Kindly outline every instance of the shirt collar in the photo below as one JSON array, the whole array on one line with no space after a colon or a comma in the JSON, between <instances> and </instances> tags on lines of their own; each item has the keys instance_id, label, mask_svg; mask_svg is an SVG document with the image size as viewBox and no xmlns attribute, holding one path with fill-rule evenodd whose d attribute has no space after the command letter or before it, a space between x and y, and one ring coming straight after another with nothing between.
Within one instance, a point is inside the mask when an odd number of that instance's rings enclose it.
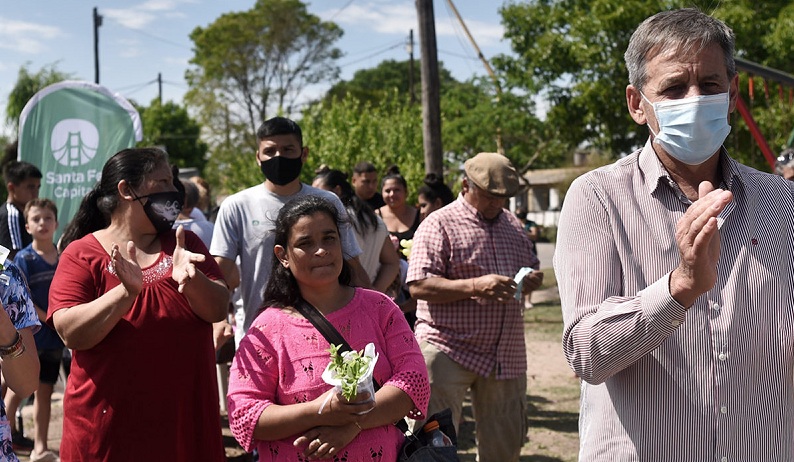
<instances>
[{"instance_id":1,"label":"shirt collar","mask_svg":"<svg viewBox=\"0 0 794 462\"><path fill-rule=\"evenodd\" d=\"M659 188L661 184L672 184L673 180L657 156L651 144L651 139L649 138L643 148L639 151L638 158L638 165L640 170L646 179L645 184L648 194L652 194ZM720 149L719 169L721 169L722 179L727 190L733 190L736 185L736 181L745 186L745 181L741 176L737 162L729 156L723 145ZM717 188L722 185L716 185Z\"/></svg>"}]
</instances>

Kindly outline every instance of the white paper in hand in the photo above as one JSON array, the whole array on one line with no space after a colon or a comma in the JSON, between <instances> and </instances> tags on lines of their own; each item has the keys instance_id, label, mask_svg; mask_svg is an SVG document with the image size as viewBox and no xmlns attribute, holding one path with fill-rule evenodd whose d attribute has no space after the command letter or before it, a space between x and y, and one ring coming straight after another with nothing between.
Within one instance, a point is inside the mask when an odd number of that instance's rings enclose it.
<instances>
[{"instance_id":1,"label":"white paper in hand","mask_svg":"<svg viewBox=\"0 0 794 462\"><path fill-rule=\"evenodd\" d=\"M517 288L514 297L517 301L521 301L522 292L522 288L525 276L534 271L532 267L522 267L517 273L514 278L514 280L517 284Z\"/></svg>"}]
</instances>

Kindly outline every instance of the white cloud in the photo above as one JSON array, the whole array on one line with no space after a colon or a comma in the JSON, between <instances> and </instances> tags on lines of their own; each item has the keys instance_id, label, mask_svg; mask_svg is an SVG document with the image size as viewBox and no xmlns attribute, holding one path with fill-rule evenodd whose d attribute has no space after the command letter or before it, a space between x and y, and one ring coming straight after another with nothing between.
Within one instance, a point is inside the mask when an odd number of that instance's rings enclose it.
<instances>
[{"instance_id":1,"label":"white cloud","mask_svg":"<svg viewBox=\"0 0 794 462\"><path fill-rule=\"evenodd\" d=\"M498 44L504 35L504 27L500 24L487 23L475 20L468 20L464 18L467 28L479 46L484 47ZM437 17L436 28L436 32L437 36L451 36L449 37L459 36L468 41L463 28L456 18L450 18L449 21L438 21Z\"/></svg>"},{"instance_id":2,"label":"white cloud","mask_svg":"<svg viewBox=\"0 0 794 462\"><path fill-rule=\"evenodd\" d=\"M44 44L49 40L64 36L63 32L58 27L4 18L0 16L0 48L12 50L26 54L37 54L42 52L48 47Z\"/></svg>"},{"instance_id":3,"label":"white cloud","mask_svg":"<svg viewBox=\"0 0 794 462\"><path fill-rule=\"evenodd\" d=\"M140 5L139 8L143 10L150 11L156 11L158 12L175 10L179 2L171 0L149 0Z\"/></svg>"},{"instance_id":4,"label":"white cloud","mask_svg":"<svg viewBox=\"0 0 794 462\"><path fill-rule=\"evenodd\" d=\"M344 26L365 27L375 32L383 34L393 34L403 36L410 29L418 29L416 8L413 2L404 2L397 4L369 3L361 5L355 4L341 10L337 9L329 10L319 14L325 20L331 20ZM503 38L504 28L500 23L491 23L463 17L466 25L480 47L495 45ZM447 10L435 11L437 37L453 37L458 36L468 42L462 27L455 16Z\"/></svg>"},{"instance_id":5,"label":"white cloud","mask_svg":"<svg viewBox=\"0 0 794 462\"><path fill-rule=\"evenodd\" d=\"M103 9L100 14L113 20L128 28L138 30L143 29L158 17L158 16L145 11L129 8L131 9Z\"/></svg>"},{"instance_id":6,"label":"white cloud","mask_svg":"<svg viewBox=\"0 0 794 462\"><path fill-rule=\"evenodd\" d=\"M137 5L121 9L101 9L100 14L104 15L128 28L137 30L144 29L157 19L165 18L170 19L187 17L183 12L178 11L180 5L188 3L195 3L191 0L149 0Z\"/></svg>"},{"instance_id":7,"label":"white cloud","mask_svg":"<svg viewBox=\"0 0 794 462\"><path fill-rule=\"evenodd\" d=\"M330 10L320 15L325 20L330 20L343 25L354 25L358 27L364 26L379 33L404 35L408 29L417 29L416 10L412 3L406 3L395 5L386 5L369 3L362 5L351 5L342 11L336 10Z\"/></svg>"}]
</instances>

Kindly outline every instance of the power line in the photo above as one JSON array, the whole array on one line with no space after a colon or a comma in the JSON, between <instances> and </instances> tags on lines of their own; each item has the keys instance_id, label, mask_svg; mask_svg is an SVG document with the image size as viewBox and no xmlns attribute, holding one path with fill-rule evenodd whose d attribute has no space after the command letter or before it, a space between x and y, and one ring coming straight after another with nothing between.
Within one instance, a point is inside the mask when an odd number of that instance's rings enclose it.
<instances>
[{"instance_id":1,"label":"power line","mask_svg":"<svg viewBox=\"0 0 794 462\"><path fill-rule=\"evenodd\" d=\"M402 44L405 42L401 40L398 42L390 42L386 44L377 45L366 49L357 51L353 53L347 53L344 57L348 58L365 53L369 53L373 50L379 50L385 47L390 47L396 44Z\"/></svg>"},{"instance_id":2,"label":"power line","mask_svg":"<svg viewBox=\"0 0 794 462\"><path fill-rule=\"evenodd\" d=\"M480 59L478 57L465 55L458 53L453 52L440 49L438 49L439 52L444 54L453 56L468 60L477 61Z\"/></svg>"},{"instance_id":3,"label":"power line","mask_svg":"<svg viewBox=\"0 0 794 462\"><path fill-rule=\"evenodd\" d=\"M142 88L149 85L157 82L157 80L156 79L151 81L143 83L138 83L125 86L116 88L115 87L115 91L126 91L133 88L137 88L140 89L138 87Z\"/></svg>"},{"instance_id":4,"label":"power line","mask_svg":"<svg viewBox=\"0 0 794 462\"><path fill-rule=\"evenodd\" d=\"M151 34L142 30L129 27L118 21L111 18L112 21L118 25L123 28L137 33L158 41L177 47L188 50L192 50L192 48L183 44L178 43L153 34Z\"/></svg>"},{"instance_id":5,"label":"power line","mask_svg":"<svg viewBox=\"0 0 794 462\"><path fill-rule=\"evenodd\" d=\"M400 47L404 45L402 41L395 45L389 47L380 51L367 56L360 59L356 60L343 64L339 66L341 68L349 66L366 60L379 55L396 48Z\"/></svg>"},{"instance_id":6,"label":"power line","mask_svg":"<svg viewBox=\"0 0 794 462\"><path fill-rule=\"evenodd\" d=\"M335 19L336 17L352 4L354 0L349 0L346 4L333 15L330 19L331 20Z\"/></svg>"}]
</instances>

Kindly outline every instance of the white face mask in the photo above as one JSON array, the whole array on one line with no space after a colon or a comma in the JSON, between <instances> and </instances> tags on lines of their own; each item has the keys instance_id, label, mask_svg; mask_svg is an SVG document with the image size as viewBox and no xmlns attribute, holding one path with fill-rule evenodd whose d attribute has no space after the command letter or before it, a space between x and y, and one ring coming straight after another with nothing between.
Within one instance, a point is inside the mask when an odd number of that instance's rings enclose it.
<instances>
[{"instance_id":1,"label":"white face mask","mask_svg":"<svg viewBox=\"0 0 794 462\"><path fill-rule=\"evenodd\" d=\"M730 132L731 128L727 122L729 103L729 93L724 93L713 95L697 96L681 99L652 103L641 93L642 98L652 105L659 127L659 133L654 133L649 123L649 130L655 135L655 140L665 151L678 160L689 165L699 165L709 159L720 147Z\"/></svg>"}]
</instances>

